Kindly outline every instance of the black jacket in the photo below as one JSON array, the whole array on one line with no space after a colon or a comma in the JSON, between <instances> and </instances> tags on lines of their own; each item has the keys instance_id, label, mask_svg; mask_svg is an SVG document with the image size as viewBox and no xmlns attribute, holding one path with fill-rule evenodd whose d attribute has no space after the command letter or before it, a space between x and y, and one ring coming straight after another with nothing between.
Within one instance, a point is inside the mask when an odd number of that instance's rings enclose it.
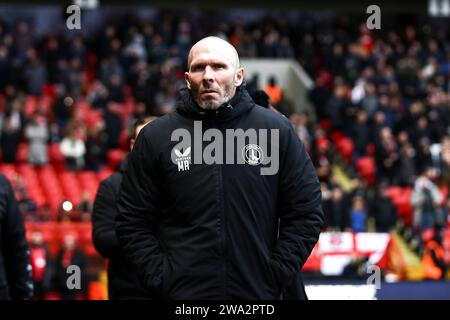
<instances>
[{"instance_id":1,"label":"black jacket","mask_svg":"<svg viewBox=\"0 0 450 320\"><path fill-rule=\"evenodd\" d=\"M123 173L127 164L127 159L125 159L120 166L119 171L102 181L97 192L94 204L92 220L93 226L93 242L96 249L103 257L109 259L108 270L108 289L109 299L113 300L122 299L150 299L150 295L149 291L145 289L139 279L136 268L123 254L116 235L115 226L115 219L118 213L116 202Z\"/></svg>"},{"instance_id":2,"label":"black jacket","mask_svg":"<svg viewBox=\"0 0 450 320\"><path fill-rule=\"evenodd\" d=\"M116 220L117 234L126 254L137 264L148 288L162 293L165 298L176 299L278 299L285 288L296 283L298 274L317 241L323 222L320 185L311 161L291 124L285 117L254 104L245 88L240 88L227 106L222 106L216 111L204 111L195 103L188 90L182 90L176 111L158 119L143 128L130 155L128 168L124 176L118 201L119 214ZM181 168L171 160L174 155L189 155L187 147L174 151L180 140L172 141L172 134L176 129L185 128L194 137L194 120L201 121L204 131L211 128L219 130L225 138L225 129L279 129L279 171L273 175L261 175L262 164L236 164L245 153L245 149L235 145L236 150L228 150L226 144L220 143L217 152L223 147L223 155L234 154L234 164L205 164L205 160L199 165L193 158L188 169L181 160ZM196 142L193 138L191 149L195 158ZM210 142L203 142L202 150L207 150ZM266 151L271 149L271 138L267 138L269 145Z\"/></svg>"},{"instance_id":3,"label":"black jacket","mask_svg":"<svg viewBox=\"0 0 450 320\"><path fill-rule=\"evenodd\" d=\"M6 177L0 174L0 299L30 299L33 294L33 286L28 245L26 241L23 218L18 208L13 189Z\"/></svg>"}]
</instances>

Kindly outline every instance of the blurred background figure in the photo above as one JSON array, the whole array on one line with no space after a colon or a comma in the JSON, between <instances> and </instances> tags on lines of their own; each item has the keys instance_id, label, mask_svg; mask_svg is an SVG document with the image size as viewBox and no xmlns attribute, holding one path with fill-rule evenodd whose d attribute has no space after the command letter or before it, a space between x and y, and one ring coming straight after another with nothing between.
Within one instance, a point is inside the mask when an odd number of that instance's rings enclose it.
<instances>
[{"instance_id":1,"label":"blurred background figure","mask_svg":"<svg viewBox=\"0 0 450 320\"><path fill-rule=\"evenodd\" d=\"M89 191L84 191L82 195L81 201L79 203L77 207L77 211L79 215L79 220L82 221L91 221L91 215L93 208L93 204L91 200L91 195Z\"/></svg>"},{"instance_id":2,"label":"blurred background figure","mask_svg":"<svg viewBox=\"0 0 450 320\"><path fill-rule=\"evenodd\" d=\"M110 300L133 299L157 299L158 297L144 287L135 266L122 253L115 230L115 219L118 214L118 210L116 206L116 201L123 175L127 167L127 158L125 158L118 171L103 181L100 185L96 195L92 219L93 227L93 242L97 251L105 258L109 259L108 270L108 294ZM132 150L134 145L135 140L143 127L155 119L154 117L148 117L136 121L133 134L130 138L130 150Z\"/></svg>"},{"instance_id":3,"label":"blurred background figure","mask_svg":"<svg viewBox=\"0 0 450 320\"><path fill-rule=\"evenodd\" d=\"M14 163L19 146L20 141L25 123L25 117L22 110L22 106L20 100L14 99L9 106L7 106L2 122L1 145L3 160L6 163Z\"/></svg>"},{"instance_id":4,"label":"blurred background figure","mask_svg":"<svg viewBox=\"0 0 450 320\"><path fill-rule=\"evenodd\" d=\"M425 229L434 228L438 221L440 213L440 206L443 200L441 192L438 187L433 181L436 176L435 170L430 167L425 167L418 178L416 179L411 197L411 201L414 208L414 226L417 232L423 232Z\"/></svg>"},{"instance_id":5,"label":"blurred background figure","mask_svg":"<svg viewBox=\"0 0 450 320\"><path fill-rule=\"evenodd\" d=\"M81 299L84 295L85 297L86 287L85 269L86 259L84 252L77 247L77 235L73 233L69 233L65 235L64 234L62 246L57 255L55 262L55 285L63 300L70 300ZM76 280L70 281L69 277L78 273L67 273L69 266L74 266L78 267L80 272L78 274L80 278ZM68 280L72 283L76 283L77 280L80 284L80 289L74 288L76 289L69 288L68 284Z\"/></svg>"},{"instance_id":6,"label":"blurred background figure","mask_svg":"<svg viewBox=\"0 0 450 320\"><path fill-rule=\"evenodd\" d=\"M0 270L0 300L19 299L30 299L33 294L33 286L30 261L30 251L25 236L25 230L22 216L19 211L12 187L8 180L0 173L0 231L1 235L0 242L0 259L2 262L2 267Z\"/></svg>"},{"instance_id":7,"label":"blurred background figure","mask_svg":"<svg viewBox=\"0 0 450 320\"><path fill-rule=\"evenodd\" d=\"M37 111L33 114L31 119L29 123L25 126L25 136L29 142L29 163L36 165L43 165L48 162L48 158L47 145L49 137L49 129L45 115L44 115Z\"/></svg>"},{"instance_id":8,"label":"blurred background figure","mask_svg":"<svg viewBox=\"0 0 450 320\"><path fill-rule=\"evenodd\" d=\"M423 278L426 279L436 280L445 279L447 271L449 266L445 260L444 254L444 250L442 244L442 238L441 234L440 229L436 228L429 228L422 234L424 245L424 250L422 258L422 262Z\"/></svg>"},{"instance_id":9,"label":"blurred background figure","mask_svg":"<svg viewBox=\"0 0 450 320\"><path fill-rule=\"evenodd\" d=\"M43 300L51 288L51 282L53 274L53 267L48 247L43 241L43 236L41 232L37 231L32 233L31 237L30 246L30 258L32 269L32 274L34 286L34 299Z\"/></svg>"},{"instance_id":10,"label":"blurred background figure","mask_svg":"<svg viewBox=\"0 0 450 320\"><path fill-rule=\"evenodd\" d=\"M83 140L78 137L75 130L69 127L68 133L62 140L60 145L60 149L65 161L66 166L69 171L78 171L84 168L84 157L86 150L85 144Z\"/></svg>"}]
</instances>

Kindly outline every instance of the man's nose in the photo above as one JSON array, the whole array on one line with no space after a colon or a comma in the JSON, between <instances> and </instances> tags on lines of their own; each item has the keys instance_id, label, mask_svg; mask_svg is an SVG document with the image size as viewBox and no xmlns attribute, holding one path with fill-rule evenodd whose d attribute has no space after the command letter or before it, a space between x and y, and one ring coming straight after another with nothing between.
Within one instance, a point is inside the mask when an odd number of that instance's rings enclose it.
<instances>
[{"instance_id":1,"label":"man's nose","mask_svg":"<svg viewBox=\"0 0 450 320\"><path fill-rule=\"evenodd\" d=\"M214 77L213 79L213 71L211 67L210 66L206 66L204 70L203 79L205 81L209 82L213 81Z\"/></svg>"}]
</instances>

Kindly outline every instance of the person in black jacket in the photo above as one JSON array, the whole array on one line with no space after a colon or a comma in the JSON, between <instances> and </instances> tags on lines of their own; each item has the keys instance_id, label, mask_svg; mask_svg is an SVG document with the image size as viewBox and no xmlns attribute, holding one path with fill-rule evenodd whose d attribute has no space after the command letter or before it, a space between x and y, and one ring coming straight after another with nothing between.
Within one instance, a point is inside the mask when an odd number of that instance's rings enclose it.
<instances>
[{"instance_id":1,"label":"person in black jacket","mask_svg":"<svg viewBox=\"0 0 450 320\"><path fill-rule=\"evenodd\" d=\"M300 271L317 241L324 221L321 200L320 184L309 156L291 124L285 117L255 104L243 84L244 70L240 67L237 52L228 42L216 37L206 37L192 47L188 59L188 70L185 74L187 89L181 89L176 110L148 124L141 132L129 157L128 167L123 177L118 200L119 214L116 219L116 232L125 253L137 266L145 287L169 299L281 299L284 290L292 285L301 285L297 280Z\"/></svg>"},{"instance_id":2,"label":"person in black jacket","mask_svg":"<svg viewBox=\"0 0 450 320\"><path fill-rule=\"evenodd\" d=\"M25 235L25 230L23 218L18 208L13 189L7 178L0 173L0 300L15 299L30 299L33 295L33 286L29 250Z\"/></svg>"},{"instance_id":3,"label":"person in black jacket","mask_svg":"<svg viewBox=\"0 0 450 320\"><path fill-rule=\"evenodd\" d=\"M116 201L123 174L126 169L127 163L127 157L121 164L119 170L111 176L101 182L95 199L92 218L93 228L93 242L96 249L103 257L109 259L108 270L108 294L110 300L127 299L151 299L152 297L149 291L141 284L137 275L136 268L123 254L119 243L117 237L114 224L118 212ZM145 118L136 120L134 128L134 135L130 142L132 150L135 139L140 131L152 118Z\"/></svg>"}]
</instances>

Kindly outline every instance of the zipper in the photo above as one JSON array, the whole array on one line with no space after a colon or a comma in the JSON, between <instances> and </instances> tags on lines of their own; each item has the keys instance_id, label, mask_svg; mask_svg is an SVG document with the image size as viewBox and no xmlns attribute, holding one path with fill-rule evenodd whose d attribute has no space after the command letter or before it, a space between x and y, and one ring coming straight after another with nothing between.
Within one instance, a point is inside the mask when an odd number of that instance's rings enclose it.
<instances>
[{"instance_id":1,"label":"zipper","mask_svg":"<svg viewBox=\"0 0 450 320\"><path fill-rule=\"evenodd\" d=\"M226 299L227 295L227 258L226 235L226 220L224 206L224 198L223 175L223 164L215 164L217 168L218 178L218 190L219 212L219 227L220 239L219 246L222 256L223 262L222 266L223 270L221 282L223 287L223 299ZM220 123L217 119L219 115L219 110L216 110L214 120L216 126L222 133L222 129Z\"/></svg>"},{"instance_id":2,"label":"zipper","mask_svg":"<svg viewBox=\"0 0 450 320\"><path fill-rule=\"evenodd\" d=\"M217 164L219 180L219 208L220 230L220 249L222 253L223 265L222 283L224 292L222 293L224 294L223 299L226 299L227 293L226 285L227 265L227 259L226 236L226 221L224 209L224 201L223 178L223 169L221 164Z\"/></svg>"}]
</instances>

